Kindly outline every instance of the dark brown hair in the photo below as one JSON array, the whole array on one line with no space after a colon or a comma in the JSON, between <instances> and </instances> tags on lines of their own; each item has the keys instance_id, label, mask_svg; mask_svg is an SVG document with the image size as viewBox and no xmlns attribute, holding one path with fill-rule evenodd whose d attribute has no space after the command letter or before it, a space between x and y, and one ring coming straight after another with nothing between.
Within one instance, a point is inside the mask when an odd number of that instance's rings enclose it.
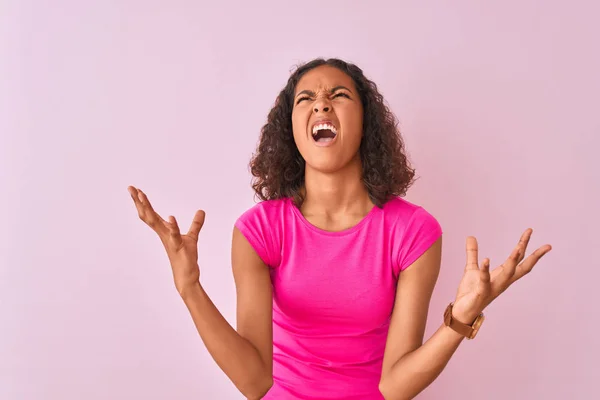
<instances>
[{"instance_id":1,"label":"dark brown hair","mask_svg":"<svg viewBox=\"0 0 600 400\"><path fill-rule=\"evenodd\" d=\"M305 163L294 141L292 126L292 115L294 95L297 84L304 74L318 66L327 65L337 68L352 78L359 94L364 109L363 124L363 137L359 149L363 170L362 179L373 203L381 208L392 196L404 196L407 190L414 182L415 171L410 165L406 155L403 141L398 128L398 121L387 106L375 83L365 77L362 70L355 65L338 59L324 59L320 58L298 66L292 73L286 85L280 93L268 115L266 124L262 127L258 147L250 163L250 168L253 178L252 186L260 200L270 200L291 197L299 208L304 199L301 190L304 186Z\"/></svg>"}]
</instances>

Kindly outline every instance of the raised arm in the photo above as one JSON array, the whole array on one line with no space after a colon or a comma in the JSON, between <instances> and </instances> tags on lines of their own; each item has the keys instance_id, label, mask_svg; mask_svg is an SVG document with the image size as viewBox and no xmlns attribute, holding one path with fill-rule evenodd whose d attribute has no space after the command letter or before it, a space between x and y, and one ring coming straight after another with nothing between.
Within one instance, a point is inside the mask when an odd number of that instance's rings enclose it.
<instances>
[{"instance_id":1,"label":"raised arm","mask_svg":"<svg viewBox=\"0 0 600 400\"><path fill-rule=\"evenodd\" d=\"M165 220L154 211L146 195L137 188L129 187L129 191L137 209L139 217L157 233L167 253L172 269L175 286L188 309L199 334L211 356L245 397L252 400L262 398L272 386L272 292L269 272L267 267L257 255L236 227L233 232L232 255L233 270L238 294L238 331L230 325L215 306L201 285L197 251L198 236L204 222L205 213L201 210L196 213L187 234L181 234L176 219L172 216Z\"/></svg>"},{"instance_id":2,"label":"raised arm","mask_svg":"<svg viewBox=\"0 0 600 400\"><path fill-rule=\"evenodd\" d=\"M250 342L259 354L262 368L259 376L255 379L260 383L255 393L261 398L269 390L273 383L273 349L272 326L272 286L269 269L257 254L246 239L238 229L234 227L232 247L232 263L237 295L237 330L239 334Z\"/></svg>"},{"instance_id":3,"label":"raised arm","mask_svg":"<svg viewBox=\"0 0 600 400\"><path fill-rule=\"evenodd\" d=\"M237 291L237 331L226 321L199 284L187 291L182 297L211 356L243 395L250 400L262 398L272 386L272 288L268 268L257 255L238 229L234 227L232 243L232 267Z\"/></svg>"},{"instance_id":4,"label":"raised arm","mask_svg":"<svg viewBox=\"0 0 600 400\"><path fill-rule=\"evenodd\" d=\"M460 342L460 337L452 331L440 329L424 346L423 341L430 301L439 273L441 261L442 241L441 236L428 250L400 274L397 285L397 293L389 330L383 362L380 390L386 400L399 399L412 399L433 381L443 369Z\"/></svg>"},{"instance_id":5,"label":"raised arm","mask_svg":"<svg viewBox=\"0 0 600 400\"><path fill-rule=\"evenodd\" d=\"M397 286L397 296L385 351L380 390L386 400L398 400L411 399L432 383L443 370L462 341L464 337L442 323L437 331L424 343L422 342L430 299L439 272L441 260L441 238L408 268L401 273ZM480 265L478 259L478 245L475 237L468 237L466 246L467 258L463 277L458 289L452 312L453 318L464 324L470 325L483 310L512 284L530 272L542 256L551 250L551 245L544 245L525 258L526 249L532 233L532 229L527 229L505 262L490 272L490 261L486 257Z\"/></svg>"}]
</instances>

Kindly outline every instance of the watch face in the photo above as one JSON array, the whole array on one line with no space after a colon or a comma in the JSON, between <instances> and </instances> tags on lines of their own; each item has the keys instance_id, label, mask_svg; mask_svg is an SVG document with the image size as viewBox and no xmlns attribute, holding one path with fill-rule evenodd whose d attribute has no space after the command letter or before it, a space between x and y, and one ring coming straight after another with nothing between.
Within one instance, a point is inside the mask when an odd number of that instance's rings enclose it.
<instances>
[{"instance_id":1,"label":"watch face","mask_svg":"<svg viewBox=\"0 0 600 400\"><path fill-rule=\"evenodd\" d=\"M449 326L451 322L452 318L452 304L450 304L446 309L444 315L444 324L447 326Z\"/></svg>"},{"instance_id":2,"label":"watch face","mask_svg":"<svg viewBox=\"0 0 600 400\"><path fill-rule=\"evenodd\" d=\"M482 313L475 321L473 324L472 329L473 327L473 332L472 337L476 337L475 336L479 330L484 321L485 317Z\"/></svg>"}]
</instances>

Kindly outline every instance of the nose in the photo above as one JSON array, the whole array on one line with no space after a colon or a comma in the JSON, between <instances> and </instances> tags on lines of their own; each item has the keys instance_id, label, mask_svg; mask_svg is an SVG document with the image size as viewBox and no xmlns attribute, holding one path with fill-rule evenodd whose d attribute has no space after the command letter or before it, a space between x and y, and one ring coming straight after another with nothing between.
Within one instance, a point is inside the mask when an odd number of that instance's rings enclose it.
<instances>
[{"instance_id":1,"label":"nose","mask_svg":"<svg viewBox=\"0 0 600 400\"><path fill-rule=\"evenodd\" d=\"M314 105L314 109L313 109L315 113L324 112L328 112L332 109L330 105L326 99L319 99Z\"/></svg>"}]
</instances>

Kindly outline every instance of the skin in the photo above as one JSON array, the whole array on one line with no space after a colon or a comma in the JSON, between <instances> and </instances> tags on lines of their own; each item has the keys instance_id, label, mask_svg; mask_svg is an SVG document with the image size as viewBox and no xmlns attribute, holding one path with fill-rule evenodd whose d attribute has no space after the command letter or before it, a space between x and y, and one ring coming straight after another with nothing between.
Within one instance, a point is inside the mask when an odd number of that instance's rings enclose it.
<instances>
[{"instance_id":1,"label":"skin","mask_svg":"<svg viewBox=\"0 0 600 400\"><path fill-rule=\"evenodd\" d=\"M146 196L140 189L130 186L129 190L140 218L157 233L169 257L176 287L188 309L197 329L211 356L247 399L260 399L272 386L272 290L268 268L261 260L241 233L234 227L232 242L232 265L237 295L237 330L230 326L213 304L201 285L197 256L198 235L204 223L205 213L201 209L196 213L188 233L182 235L174 217L164 220L154 211ZM335 231L346 229L358 223L374 207L361 180L362 168L358 151L362 135L363 108L351 78L335 67L321 66L306 73L297 85L292 120L295 143L306 162L305 199L301 211L307 220L321 229ZM424 344L423 339L431 296L438 278L441 263L442 243L441 238L399 276L397 293L387 340L379 388L385 399L411 399L432 383L442 371L464 338L443 324ZM490 259L479 260L477 239L470 236L466 242L466 265L454 301L453 318L469 325L493 301L513 284L531 271L541 257L551 250L551 245L543 245L525 258L532 230L527 228L507 259L490 272ZM317 147L312 138L311 128L314 121L329 118L338 128L337 141L328 147Z\"/></svg>"},{"instance_id":2,"label":"skin","mask_svg":"<svg viewBox=\"0 0 600 400\"><path fill-rule=\"evenodd\" d=\"M186 234L181 234L176 220L172 215L165 220L155 212L146 195L140 189L130 186L128 190L137 209L139 218L156 232L167 253L173 274L175 286L189 311L200 337L214 360L243 395L248 399L261 399L273 385L272 370L272 291L268 268L257 255L241 233L235 227L232 240L232 264L237 294L237 330L233 328L217 309L200 283L200 270L198 265L197 248L198 236L206 218L203 209L196 212L189 230Z\"/></svg>"},{"instance_id":3,"label":"skin","mask_svg":"<svg viewBox=\"0 0 600 400\"><path fill-rule=\"evenodd\" d=\"M374 205L369 198L368 193L361 180L362 168L360 157L358 152L362 137L363 107L352 78L336 68L324 65L307 72L297 84L292 119L292 124L295 142L306 163L305 172L305 199L300 210L308 221L322 229L332 231L339 231L353 226L366 216ZM317 147L311 134L314 122L322 119L330 119L338 130L336 141L331 147Z\"/></svg>"}]
</instances>

